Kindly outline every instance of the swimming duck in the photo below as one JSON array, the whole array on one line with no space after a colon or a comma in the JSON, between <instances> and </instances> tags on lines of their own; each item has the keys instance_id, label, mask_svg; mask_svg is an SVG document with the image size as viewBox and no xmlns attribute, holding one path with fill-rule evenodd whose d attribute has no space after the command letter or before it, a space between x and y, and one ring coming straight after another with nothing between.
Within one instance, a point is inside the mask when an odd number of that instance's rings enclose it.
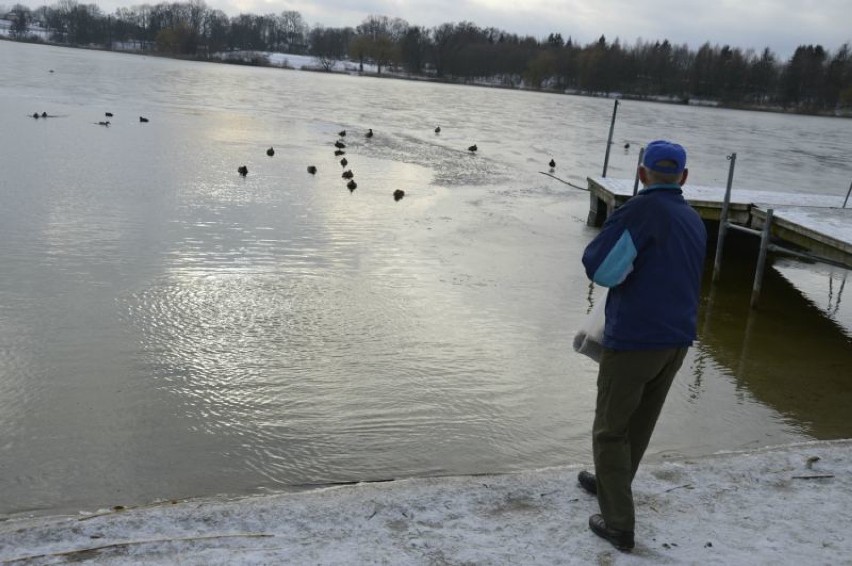
<instances>
[{"instance_id":1,"label":"swimming duck","mask_svg":"<svg viewBox=\"0 0 852 566\"><path fill-rule=\"evenodd\" d=\"M469 146L468 149L471 152L476 152L478 149L476 144Z\"/></svg>"},{"instance_id":2,"label":"swimming duck","mask_svg":"<svg viewBox=\"0 0 852 566\"><path fill-rule=\"evenodd\" d=\"M342 158L340 162L341 166L345 167L348 165L348 161L345 157L343 158Z\"/></svg>"},{"instance_id":3,"label":"swimming duck","mask_svg":"<svg viewBox=\"0 0 852 566\"><path fill-rule=\"evenodd\" d=\"M434 132L437 134L438 134L442 131L441 130L440 126L439 126L435 128Z\"/></svg>"},{"instance_id":4,"label":"swimming duck","mask_svg":"<svg viewBox=\"0 0 852 566\"><path fill-rule=\"evenodd\" d=\"M307 167L308 174L309 173L313 175L316 174L317 170L317 169L315 166L311 165Z\"/></svg>"},{"instance_id":5,"label":"swimming duck","mask_svg":"<svg viewBox=\"0 0 852 566\"><path fill-rule=\"evenodd\" d=\"M401 200L404 196L405 194L403 190L399 189L398 189L393 192L393 194L394 200L397 201Z\"/></svg>"},{"instance_id":6,"label":"swimming duck","mask_svg":"<svg viewBox=\"0 0 852 566\"><path fill-rule=\"evenodd\" d=\"M551 159L549 163L549 167L551 168L555 168L556 164L554 159Z\"/></svg>"},{"instance_id":7,"label":"swimming duck","mask_svg":"<svg viewBox=\"0 0 852 566\"><path fill-rule=\"evenodd\" d=\"M338 149L339 150L335 150L334 155L336 156L340 156L345 154L345 151Z\"/></svg>"},{"instance_id":8,"label":"swimming duck","mask_svg":"<svg viewBox=\"0 0 852 566\"><path fill-rule=\"evenodd\" d=\"M266 154L271 157L272 156L274 156L275 152L273 148L271 146L268 150L267 148Z\"/></svg>"},{"instance_id":9,"label":"swimming duck","mask_svg":"<svg viewBox=\"0 0 852 566\"><path fill-rule=\"evenodd\" d=\"M357 185L353 178L352 180L351 180L347 183L347 187L352 193L357 187Z\"/></svg>"},{"instance_id":10,"label":"swimming duck","mask_svg":"<svg viewBox=\"0 0 852 566\"><path fill-rule=\"evenodd\" d=\"M346 135L346 130L343 130L337 133L341 137L345 137Z\"/></svg>"},{"instance_id":11,"label":"swimming duck","mask_svg":"<svg viewBox=\"0 0 852 566\"><path fill-rule=\"evenodd\" d=\"M108 117L113 117L113 113L109 112L105 112L105 116Z\"/></svg>"},{"instance_id":12,"label":"swimming duck","mask_svg":"<svg viewBox=\"0 0 852 566\"><path fill-rule=\"evenodd\" d=\"M140 123L146 123L150 120L142 116L140 116L139 119Z\"/></svg>"},{"instance_id":13,"label":"swimming duck","mask_svg":"<svg viewBox=\"0 0 852 566\"><path fill-rule=\"evenodd\" d=\"M244 165L242 165L238 167L238 172L241 176L245 177L248 173L248 168Z\"/></svg>"},{"instance_id":14,"label":"swimming duck","mask_svg":"<svg viewBox=\"0 0 852 566\"><path fill-rule=\"evenodd\" d=\"M338 140L339 141L336 141L334 145L339 149L342 149L346 147L346 146L342 141Z\"/></svg>"},{"instance_id":15,"label":"swimming duck","mask_svg":"<svg viewBox=\"0 0 852 566\"><path fill-rule=\"evenodd\" d=\"M372 129L369 129L367 133L366 132L365 137L370 138L374 136Z\"/></svg>"},{"instance_id":16,"label":"swimming duck","mask_svg":"<svg viewBox=\"0 0 852 566\"><path fill-rule=\"evenodd\" d=\"M354 177L354 173L350 170L343 171L342 178L348 179L352 179Z\"/></svg>"}]
</instances>

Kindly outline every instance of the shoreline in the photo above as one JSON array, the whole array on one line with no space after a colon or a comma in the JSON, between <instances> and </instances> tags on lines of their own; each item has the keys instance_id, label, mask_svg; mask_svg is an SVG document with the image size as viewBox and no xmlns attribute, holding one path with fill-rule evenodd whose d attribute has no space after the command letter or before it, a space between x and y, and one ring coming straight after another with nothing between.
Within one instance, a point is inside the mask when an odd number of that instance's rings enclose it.
<instances>
[{"instance_id":1,"label":"shoreline","mask_svg":"<svg viewBox=\"0 0 852 566\"><path fill-rule=\"evenodd\" d=\"M637 506L637 548L631 553L619 552L587 530L588 515L597 512L597 501L578 487L575 477L582 464L510 474L409 479L229 500L219 498L178 502L87 515L9 519L0 523L0 563L33 564L84 562L94 564L399 564L649 564L772 564L841 563L852 554L852 537L847 530L852 521L852 439L809 442L652 463L641 467L633 487Z\"/></svg>"},{"instance_id":2,"label":"shoreline","mask_svg":"<svg viewBox=\"0 0 852 566\"><path fill-rule=\"evenodd\" d=\"M762 112L769 113L829 118L841 118L852 119L852 108L842 113L836 112L816 112L787 110L780 107L754 106L740 104L728 105L719 101L707 100L695 101L652 96L648 97L632 93L600 93L582 92L565 89L531 88L472 80L459 80L406 73L392 72L379 73L366 71L326 70L319 68L311 68L277 65L273 63L259 64L253 61L229 60L208 57L168 55L154 51L111 49L104 47L60 44L47 41L22 41L0 36L0 41L6 41L63 48L79 49L155 57L185 61L302 71L376 78L414 81L463 86L490 88L524 92L573 96L678 105L695 106L728 110ZM312 57L307 55L280 53L285 57Z\"/></svg>"}]
</instances>

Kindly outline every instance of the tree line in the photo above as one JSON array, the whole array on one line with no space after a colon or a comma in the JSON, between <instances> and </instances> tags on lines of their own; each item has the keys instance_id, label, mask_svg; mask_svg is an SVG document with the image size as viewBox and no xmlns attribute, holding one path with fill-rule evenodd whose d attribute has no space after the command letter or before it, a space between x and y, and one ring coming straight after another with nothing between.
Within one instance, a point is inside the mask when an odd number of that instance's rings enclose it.
<instances>
[{"instance_id":1,"label":"tree line","mask_svg":"<svg viewBox=\"0 0 852 566\"><path fill-rule=\"evenodd\" d=\"M780 61L768 47L762 51L706 43L696 50L667 41L637 41L631 46L602 37L584 46L553 32L544 40L479 26L471 22L447 23L431 28L413 25L399 18L371 15L355 27L308 26L298 11L284 11L279 14L227 16L223 11L209 8L203 0L132 6L105 15L96 4L81 4L74 0L61 1L32 10L18 3L5 13L12 21L11 33L18 39L27 38L32 25L38 24L49 30L51 41L63 44L154 50L172 56L204 58L231 51L269 51L313 55L320 66L330 71L340 59L373 64L379 74L389 71L456 81L486 81L527 88L687 101L697 99L744 107L778 107L799 112L833 113L852 110L852 49L848 42L832 53L818 45L800 45L788 61Z\"/></svg>"}]
</instances>

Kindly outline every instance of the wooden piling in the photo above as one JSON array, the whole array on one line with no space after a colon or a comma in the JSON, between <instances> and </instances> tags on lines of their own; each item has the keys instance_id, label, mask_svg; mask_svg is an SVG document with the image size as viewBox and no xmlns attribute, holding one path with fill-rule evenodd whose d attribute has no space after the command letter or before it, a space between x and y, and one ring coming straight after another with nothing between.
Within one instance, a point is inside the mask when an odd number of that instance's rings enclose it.
<instances>
[{"instance_id":1,"label":"wooden piling","mask_svg":"<svg viewBox=\"0 0 852 566\"><path fill-rule=\"evenodd\" d=\"M771 236L771 227L773 214L773 210L771 207L767 212L761 235L761 239L752 292L750 303L751 308L756 308L760 295L762 287L762 282L765 269L765 264Z\"/></svg>"},{"instance_id":2,"label":"wooden piling","mask_svg":"<svg viewBox=\"0 0 852 566\"><path fill-rule=\"evenodd\" d=\"M615 123L618 105L618 101L617 98L614 102L614 106L612 116L607 143L603 168L602 177L606 177L608 167L608 163L611 149Z\"/></svg>"},{"instance_id":3,"label":"wooden piling","mask_svg":"<svg viewBox=\"0 0 852 566\"><path fill-rule=\"evenodd\" d=\"M642 164L645 150L644 146L640 148L634 180L633 193L634 197L637 193L640 179L639 178L639 168Z\"/></svg>"},{"instance_id":4,"label":"wooden piling","mask_svg":"<svg viewBox=\"0 0 852 566\"><path fill-rule=\"evenodd\" d=\"M728 158L730 161L729 171L725 194L722 207L716 248L713 274L711 282L715 283L718 281L720 274L722 257L722 253L728 222L728 215L734 170L736 161L736 153L732 153Z\"/></svg>"}]
</instances>

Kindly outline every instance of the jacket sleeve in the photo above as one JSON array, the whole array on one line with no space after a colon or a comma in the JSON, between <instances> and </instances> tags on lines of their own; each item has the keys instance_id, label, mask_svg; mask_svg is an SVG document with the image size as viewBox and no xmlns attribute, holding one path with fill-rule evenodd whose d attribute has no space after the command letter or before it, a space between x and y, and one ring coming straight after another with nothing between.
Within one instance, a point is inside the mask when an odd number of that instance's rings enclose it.
<instances>
[{"instance_id":1,"label":"jacket sleeve","mask_svg":"<svg viewBox=\"0 0 852 566\"><path fill-rule=\"evenodd\" d=\"M605 287L614 287L623 282L633 269L633 264L637 254L637 246L633 235L626 224L626 211L622 208L617 210L608 218L599 234L589 243L584 252L582 260L588 277L596 283Z\"/></svg>"}]
</instances>

